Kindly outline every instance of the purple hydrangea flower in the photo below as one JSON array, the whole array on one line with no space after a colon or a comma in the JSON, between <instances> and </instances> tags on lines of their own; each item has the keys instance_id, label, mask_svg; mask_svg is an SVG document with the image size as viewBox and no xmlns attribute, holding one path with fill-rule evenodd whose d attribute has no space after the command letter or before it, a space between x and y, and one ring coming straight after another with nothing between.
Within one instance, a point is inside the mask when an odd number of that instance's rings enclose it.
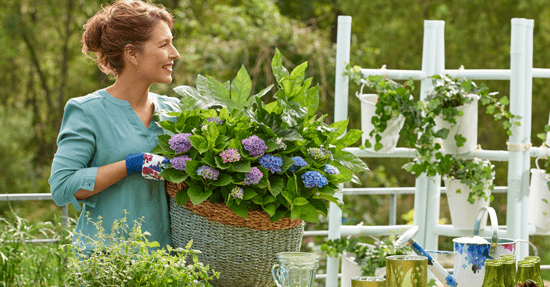
<instances>
[{"instance_id":1,"label":"purple hydrangea flower","mask_svg":"<svg viewBox=\"0 0 550 287\"><path fill-rule=\"evenodd\" d=\"M292 172L296 172L299 168L307 166L307 163L302 157L298 156L294 156L296 157L292 157L292 159L294 162L294 164L288 169Z\"/></svg>"},{"instance_id":2,"label":"purple hydrangea flower","mask_svg":"<svg viewBox=\"0 0 550 287\"><path fill-rule=\"evenodd\" d=\"M246 150L254 157L258 157L262 155L268 147L266 145L264 140L255 135L253 135L246 139L242 140L242 144L243 144L245 150Z\"/></svg>"},{"instance_id":3,"label":"purple hydrangea flower","mask_svg":"<svg viewBox=\"0 0 550 287\"><path fill-rule=\"evenodd\" d=\"M332 157L332 153L328 150L322 147L320 148L308 148L307 150L308 154L309 154L316 160L322 159L327 157L330 156Z\"/></svg>"},{"instance_id":4,"label":"purple hydrangea flower","mask_svg":"<svg viewBox=\"0 0 550 287\"><path fill-rule=\"evenodd\" d=\"M303 180L304 186L310 188L317 187L321 188L329 183L328 182L328 181L320 172L316 171L308 171L301 175Z\"/></svg>"},{"instance_id":5,"label":"purple hydrangea flower","mask_svg":"<svg viewBox=\"0 0 550 287\"><path fill-rule=\"evenodd\" d=\"M178 133L180 134L173 135L169 140L170 147L177 153L184 152L188 151L192 146L188 138L193 134L189 133Z\"/></svg>"},{"instance_id":6,"label":"purple hydrangea flower","mask_svg":"<svg viewBox=\"0 0 550 287\"><path fill-rule=\"evenodd\" d=\"M244 192L242 188L237 186L232 189L231 194L233 197L234 198L243 199L244 195Z\"/></svg>"},{"instance_id":7,"label":"purple hydrangea flower","mask_svg":"<svg viewBox=\"0 0 550 287\"><path fill-rule=\"evenodd\" d=\"M251 167L251 171L245 174L244 184L247 185L249 185L258 184L263 177L263 173L256 167Z\"/></svg>"},{"instance_id":8,"label":"purple hydrangea flower","mask_svg":"<svg viewBox=\"0 0 550 287\"><path fill-rule=\"evenodd\" d=\"M170 158L171 167L172 167L179 170L185 171L185 169L187 161L189 161L193 160L186 155L182 155L182 156L172 158L171 160Z\"/></svg>"},{"instance_id":9,"label":"purple hydrangea flower","mask_svg":"<svg viewBox=\"0 0 550 287\"><path fill-rule=\"evenodd\" d=\"M222 157L224 163L231 162L235 162L240 160L241 159L241 155L239 153L237 149L233 149L229 148L231 149L224 150L218 155L221 157Z\"/></svg>"},{"instance_id":10,"label":"purple hydrangea flower","mask_svg":"<svg viewBox=\"0 0 550 287\"><path fill-rule=\"evenodd\" d=\"M278 138L276 139L269 139L269 141L273 142L278 145L277 150L285 150L287 149L287 145L281 140L283 139Z\"/></svg>"},{"instance_id":11,"label":"purple hydrangea flower","mask_svg":"<svg viewBox=\"0 0 550 287\"><path fill-rule=\"evenodd\" d=\"M222 123L224 122L220 119L216 117L213 117L205 119L210 123L214 122L214 121L220 125L224 124ZM203 127L203 124L201 124L201 127Z\"/></svg>"},{"instance_id":12,"label":"purple hydrangea flower","mask_svg":"<svg viewBox=\"0 0 550 287\"><path fill-rule=\"evenodd\" d=\"M282 172L281 167L283 164L283 159L279 157L267 154L259 158L259 162L261 166L268 169L273 173L278 172Z\"/></svg>"},{"instance_id":13,"label":"purple hydrangea flower","mask_svg":"<svg viewBox=\"0 0 550 287\"><path fill-rule=\"evenodd\" d=\"M335 174L339 175L340 174L339 170L335 167L329 164L325 164L324 171L328 174Z\"/></svg>"},{"instance_id":14,"label":"purple hydrangea flower","mask_svg":"<svg viewBox=\"0 0 550 287\"><path fill-rule=\"evenodd\" d=\"M217 179L219 175L219 171L211 167L204 165L200 167L197 170L198 175L199 175L206 179L215 180Z\"/></svg>"}]
</instances>

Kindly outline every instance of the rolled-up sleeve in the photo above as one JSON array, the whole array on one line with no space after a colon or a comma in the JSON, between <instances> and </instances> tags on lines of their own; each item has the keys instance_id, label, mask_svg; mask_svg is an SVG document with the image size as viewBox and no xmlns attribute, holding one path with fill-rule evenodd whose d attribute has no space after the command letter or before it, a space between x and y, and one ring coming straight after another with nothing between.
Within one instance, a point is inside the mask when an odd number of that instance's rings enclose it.
<instances>
[{"instance_id":1,"label":"rolled-up sleeve","mask_svg":"<svg viewBox=\"0 0 550 287\"><path fill-rule=\"evenodd\" d=\"M53 161L49 182L53 199L57 205L73 204L77 210L81 210L79 202L95 207L96 195L83 200L77 200L74 194L81 189L93 191L98 167L91 167L90 164L94 155L95 147L95 135L92 122L89 117L84 104L73 100L69 100L65 107L63 119L59 135L57 141L58 148Z\"/></svg>"}]
</instances>

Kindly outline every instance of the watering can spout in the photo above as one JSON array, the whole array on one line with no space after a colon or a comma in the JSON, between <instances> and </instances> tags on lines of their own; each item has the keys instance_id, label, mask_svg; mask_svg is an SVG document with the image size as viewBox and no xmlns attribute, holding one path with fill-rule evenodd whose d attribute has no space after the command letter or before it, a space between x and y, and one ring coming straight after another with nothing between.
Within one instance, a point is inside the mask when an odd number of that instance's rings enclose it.
<instances>
[{"instance_id":1,"label":"watering can spout","mask_svg":"<svg viewBox=\"0 0 550 287\"><path fill-rule=\"evenodd\" d=\"M418 230L418 226L415 225L409 229L399 237L397 241L394 243L395 247L403 247L407 245L411 247L411 248L416 254L427 257L428 261L428 267L434 274L445 286L450 287L455 287L456 283L455 278L442 267L438 262L434 260L432 256L427 253L414 239L414 236Z\"/></svg>"}]
</instances>

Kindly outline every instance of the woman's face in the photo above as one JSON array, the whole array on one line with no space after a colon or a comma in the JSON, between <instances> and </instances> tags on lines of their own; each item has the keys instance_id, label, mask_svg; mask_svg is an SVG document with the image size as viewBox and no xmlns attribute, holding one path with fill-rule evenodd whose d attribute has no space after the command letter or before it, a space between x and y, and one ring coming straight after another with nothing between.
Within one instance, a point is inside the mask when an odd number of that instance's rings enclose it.
<instances>
[{"instance_id":1,"label":"woman's face","mask_svg":"<svg viewBox=\"0 0 550 287\"><path fill-rule=\"evenodd\" d=\"M161 20L153 29L152 36L148 41L143 44L143 50L136 53L138 58L137 76L142 80L150 84L157 83L170 83L172 80L172 71L173 61L179 58L181 56L172 44L172 34L167 23Z\"/></svg>"}]
</instances>

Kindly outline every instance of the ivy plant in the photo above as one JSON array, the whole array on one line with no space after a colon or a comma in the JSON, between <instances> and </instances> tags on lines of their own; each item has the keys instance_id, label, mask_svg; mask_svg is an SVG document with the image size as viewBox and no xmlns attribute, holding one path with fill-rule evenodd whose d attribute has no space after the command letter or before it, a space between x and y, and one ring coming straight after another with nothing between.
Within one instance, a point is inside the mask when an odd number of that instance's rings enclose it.
<instances>
[{"instance_id":1,"label":"ivy plant","mask_svg":"<svg viewBox=\"0 0 550 287\"><path fill-rule=\"evenodd\" d=\"M344 74L359 85L365 84L377 93L380 99L376 106L376 115L371 120L375 128L370 135L376 138L375 150L379 150L381 146L380 142L381 138L380 133L384 131L390 118L395 115L401 114L405 116L405 123L400 133L406 146L415 149L416 155L412 161L404 165L404 169L416 175L425 174L429 177L439 174L449 177L456 177L472 189L468 200L473 203L475 198L484 197L483 184L479 180L483 178L487 179L492 177L491 165L486 165L483 161L477 160L466 161L458 158L458 156L445 153L437 139L447 139L450 130L446 128L436 129L436 118L440 117L452 125L457 123L457 119L464 114L457 108L472 102L478 97L481 104L485 106L488 114L492 114L496 120L503 120L503 126L507 133L511 136L513 126L520 126L519 117L506 110L509 101L506 96L497 98L498 92L490 92L485 83L478 87L473 81L462 78L454 78L447 75L436 75L431 78L434 89L428 93L425 101L414 101L412 94L414 87L411 79L402 85L381 76L371 76L365 77L361 71L361 67L348 65ZM463 146L466 140L463 135L458 134L454 137L458 147ZM368 147L373 143L365 142L365 146Z\"/></svg>"}]
</instances>

